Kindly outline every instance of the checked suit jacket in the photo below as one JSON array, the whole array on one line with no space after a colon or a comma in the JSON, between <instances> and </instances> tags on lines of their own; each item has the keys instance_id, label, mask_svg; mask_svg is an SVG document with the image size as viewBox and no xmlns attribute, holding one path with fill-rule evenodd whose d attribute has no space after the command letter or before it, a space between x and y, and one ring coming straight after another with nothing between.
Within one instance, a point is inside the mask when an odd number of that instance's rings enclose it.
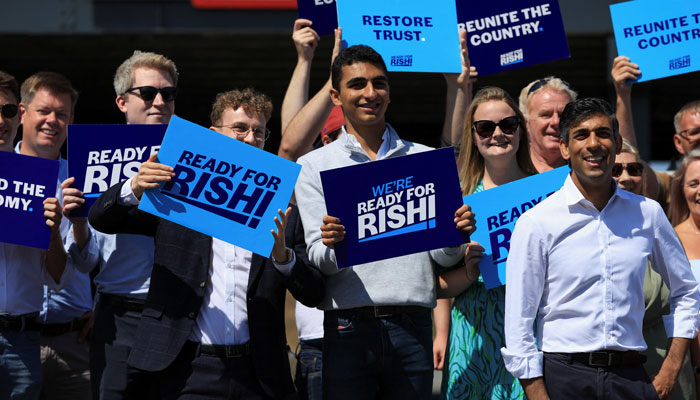
<instances>
[{"instance_id":1,"label":"checked suit jacket","mask_svg":"<svg viewBox=\"0 0 700 400\"><path fill-rule=\"evenodd\" d=\"M119 233L144 234L155 238L154 263L148 293L136 339L128 360L130 366L149 371L161 371L168 367L179 354L193 329L207 288L212 247L211 237L141 211L138 207L121 205L118 201L124 181L101 195L89 211L89 222L97 230L108 234ZM318 270L311 266L306 253L303 229L296 206L292 206L285 233L286 243L296 253L296 260L289 279L278 271L269 258L253 254L247 292L248 319L250 335L250 352L256 374L263 389L273 398L283 398L294 392L287 354L284 320L284 305L287 288L297 300L308 306L315 307L324 296L323 278Z\"/></svg>"}]
</instances>

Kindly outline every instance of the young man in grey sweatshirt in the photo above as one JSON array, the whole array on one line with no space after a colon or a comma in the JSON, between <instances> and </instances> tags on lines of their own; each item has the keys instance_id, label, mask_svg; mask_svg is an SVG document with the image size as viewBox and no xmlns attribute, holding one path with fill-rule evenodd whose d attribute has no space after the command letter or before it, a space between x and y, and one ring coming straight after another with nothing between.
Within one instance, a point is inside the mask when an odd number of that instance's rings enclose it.
<instances>
[{"instance_id":1,"label":"young man in grey sweatshirt","mask_svg":"<svg viewBox=\"0 0 700 400\"><path fill-rule=\"evenodd\" d=\"M324 310L323 394L325 399L373 399L378 398L427 399L431 397L433 363L432 358L432 328L430 312L436 303L435 265L452 266L460 261L464 253L463 246L418 253L341 269L337 266L333 246L344 238L344 227L339 219L327 215L319 171L427 151L429 147L402 140L385 120L385 113L390 101L386 67L380 55L368 46L352 46L341 51L333 63L331 97L334 104L342 107L347 122L338 140L298 159L302 168L295 192L305 231L305 236L310 260L326 277L326 297L318 307ZM455 211L455 222L458 228L470 234L474 229L473 215L467 205Z\"/></svg>"}]
</instances>

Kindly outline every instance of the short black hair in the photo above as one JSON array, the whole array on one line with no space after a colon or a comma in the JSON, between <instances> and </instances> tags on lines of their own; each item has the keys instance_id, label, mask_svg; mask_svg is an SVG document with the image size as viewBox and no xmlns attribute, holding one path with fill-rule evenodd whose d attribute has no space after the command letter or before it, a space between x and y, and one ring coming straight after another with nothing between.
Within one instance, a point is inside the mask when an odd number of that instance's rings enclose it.
<instances>
[{"instance_id":1,"label":"short black hair","mask_svg":"<svg viewBox=\"0 0 700 400\"><path fill-rule=\"evenodd\" d=\"M571 127L579 123L585 118L596 115L602 115L610 118L615 139L619 133L619 125L615 114L610 104L605 100L598 98L583 98L571 102L567 104L562 112L560 119L560 138L567 144L569 140L569 131Z\"/></svg>"},{"instance_id":2,"label":"short black hair","mask_svg":"<svg viewBox=\"0 0 700 400\"><path fill-rule=\"evenodd\" d=\"M6 72L0 70L0 90L4 90L12 94L15 98L15 100L18 104L20 101L20 95L19 84L13 76Z\"/></svg>"},{"instance_id":3,"label":"short black hair","mask_svg":"<svg viewBox=\"0 0 700 400\"><path fill-rule=\"evenodd\" d=\"M386 75L387 71L386 66L380 54L379 54L371 47L364 45L356 45L342 49L333 62L331 70L332 78L332 86L335 90L340 91L340 83L342 76L342 66L351 65L358 62L364 62L369 63L381 69Z\"/></svg>"}]
</instances>

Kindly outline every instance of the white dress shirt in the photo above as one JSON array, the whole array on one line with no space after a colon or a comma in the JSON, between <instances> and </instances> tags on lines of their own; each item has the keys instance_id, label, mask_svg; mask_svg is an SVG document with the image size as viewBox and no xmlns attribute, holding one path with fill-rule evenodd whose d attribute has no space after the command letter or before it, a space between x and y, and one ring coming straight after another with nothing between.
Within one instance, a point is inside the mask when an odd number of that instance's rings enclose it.
<instances>
[{"instance_id":1,"label":"white dress shirt","mask_svg":"<svg viewBox=\"0 0 700 400\"><path fill-rule=\"evenodd\" d=\"M648 259L670 289L671 314L663 317L668 337L694 338L698 333L700 294L682 246L658 203L615 187L614 193L602 211L598 211L592 203L584 198L569 176L561 189L519 218L513 232L506 270L505 347L502 352L506 368L515 378L533 378L542 376L542 352L576 353L603 350L642 350L646 348L642 333L642 324L645 308L642 288Z\"/></svg>"}]
</instances>

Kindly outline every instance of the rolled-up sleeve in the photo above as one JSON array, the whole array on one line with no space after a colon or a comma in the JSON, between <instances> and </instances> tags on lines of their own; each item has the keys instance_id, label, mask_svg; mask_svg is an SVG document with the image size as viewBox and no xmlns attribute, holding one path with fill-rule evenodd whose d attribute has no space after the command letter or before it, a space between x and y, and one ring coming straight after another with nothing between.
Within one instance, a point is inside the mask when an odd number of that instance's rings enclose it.
<instances>
[{"instance_id":1,"label":"rolled-up sleeve","mask_svg":"<svg viewBox=\"0 0 700 400\"><path fill-rule=\"evenodd\" d=\"M506 368L515 378L534 378L542 376L543 355L538 349L534 331L534 325L543 291L547 261L542 237L539 233L536 223L527 215L523 215L516 224L512 236L506 267L505 326L505 346L501 351Z\"/></svg>"}]
</instances>

